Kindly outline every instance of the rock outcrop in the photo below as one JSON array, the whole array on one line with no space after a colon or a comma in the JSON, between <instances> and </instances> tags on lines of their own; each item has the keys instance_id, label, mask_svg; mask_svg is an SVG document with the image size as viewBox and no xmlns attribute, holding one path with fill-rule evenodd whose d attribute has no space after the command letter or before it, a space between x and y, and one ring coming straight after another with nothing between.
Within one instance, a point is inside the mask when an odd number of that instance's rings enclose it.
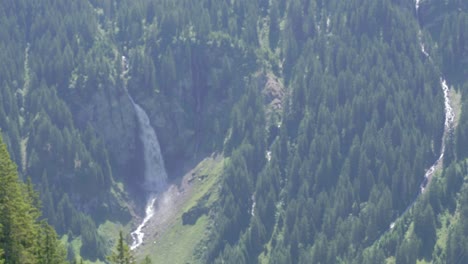
<instances>
[{"instance_id":1,"label":"rock outcrop","mask_svg":"<svg viewBox=\"0 0 468 264\"><path fill-rule=\"evenodd\" d=\"M266 107L266 113L267 121L274 121L278 118L276 116L281 114L283 106L283 99L285 95L285 91L284 86L281 82L278 77L271 73L267 73L261 72L257 77L258 87L263 90L261 91L265 107Z\"/></svg>"},{"instance_id":2,"label":"rock outcrop","mask_svg":"<svg viewBox=\"0 0 468 264\"><path fill-rule=\"evenodd\" d=\"M138 137L137 130L137 122L134 108L128 96L125 92L121 92L113 91L108 93L103 89L99 89L92 97L88 104L79 110L78 115L78 122L81 126L85 126L90 123L104 141L110 153L111 158L116 162L118 167L127 166L128 164L136 154Z\"/></svg>"},{"instance_id":3,"label":"rock outcrop","mask_svg":"<svg viewBox=\"0 0 468 264\"><path fill-rule=\"evenodd\" d=\"M196 153L194 140L195 132L193 129L193 122L189 122L191 118L195 118L196 114L192 113L188 114L181 104L175 99L162 96L151 98L139 96L137 95L136 101L138 101L148 114L151 124L157 133L166 165L166 170L174 172L180 164L181 161L187 158L188 153Z\"/></svg>"}]
</instances>

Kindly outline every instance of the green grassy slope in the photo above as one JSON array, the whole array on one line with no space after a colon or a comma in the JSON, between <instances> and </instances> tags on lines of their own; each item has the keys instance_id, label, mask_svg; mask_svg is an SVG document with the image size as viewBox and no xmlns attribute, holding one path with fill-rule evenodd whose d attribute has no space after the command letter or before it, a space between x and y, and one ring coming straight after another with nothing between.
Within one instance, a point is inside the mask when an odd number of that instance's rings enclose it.
<instances>
[{"instance_id":1,"label":"green grassy slope","mask_svg":"<svg viewBox=\"0 0 468 264\"><path fill-rule=\"evenodd\" d=\"M224 158L206 158L193 169L192 172L186 175L183 180L190 180L189 187L185 187L184 191L188 193L187 197L182 203L182 205L165 231L155 230L156 234L156 238L146 242L137 253L137 259L142 259L149 254L154 263L165 263L169 260L173 263L192 263L197 262L197 251L201 246L200 242L205 239L213 223L210 213L202 214L193 225L184 225L182 219L183 214L197 206L202 206L211 210L214 204L218 200L219 194L219 184L224 162ZM150 233L149 237L152 237Z\"/></svg>"}]
</instances>

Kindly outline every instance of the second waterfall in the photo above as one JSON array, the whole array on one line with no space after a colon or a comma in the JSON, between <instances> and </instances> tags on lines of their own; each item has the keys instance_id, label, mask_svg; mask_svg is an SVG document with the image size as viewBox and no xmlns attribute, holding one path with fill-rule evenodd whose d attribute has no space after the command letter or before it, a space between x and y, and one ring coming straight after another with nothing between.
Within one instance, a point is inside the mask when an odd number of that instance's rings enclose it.
<instances>
[{"instance_id":1,"label":"second waterfall","mask_svg":"<svg viewBox=\"0 0 468 264\"><path fill-rule=\"evenodd\" d=\"M148 195L147 203L145 212L146 214L144 219L134 232L131 233L133 240L131 247L132 251L143 243L144 234L142 230L154 214L154 205L157 198L156 194L164 189L167 184L167 175L157 136L155 131L151 125L147 114L139 105L135 103L129 95L129 97L135 109L139 126L139 136L142 143L145 169L144 167L144 187Z\"/></svg>"}]
</instances>

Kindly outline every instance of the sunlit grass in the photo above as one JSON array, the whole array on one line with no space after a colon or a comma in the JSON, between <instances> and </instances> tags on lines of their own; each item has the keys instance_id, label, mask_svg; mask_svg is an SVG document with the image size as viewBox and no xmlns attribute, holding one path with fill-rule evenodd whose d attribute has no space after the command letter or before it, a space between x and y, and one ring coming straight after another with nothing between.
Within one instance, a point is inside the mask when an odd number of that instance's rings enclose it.
<instances>
[{"instance_id":1,"label":"sunlit grass","mask_svg":"<svg viewBox=\"0 0 468 264\"><path fill-rule=\"evenodd\" d=\"M142 259L148 255L152 259L153 263L196 263L197 259L194 256L199 243L207 236L211 221L208 215L204 214L198 218L194 225L182 225L182 215L195 206L205 197L209 194L209 198L204 202L204 206L209 207L218 199L219 195L218 183L223 170L224 159L214 159L208 158L201 162L194 170L197 173L192 182L192 189L190 192L190 196L172 221L169 227L155 239L149 239L138 254L137 259Z\"/></svg>"}]
</instances>

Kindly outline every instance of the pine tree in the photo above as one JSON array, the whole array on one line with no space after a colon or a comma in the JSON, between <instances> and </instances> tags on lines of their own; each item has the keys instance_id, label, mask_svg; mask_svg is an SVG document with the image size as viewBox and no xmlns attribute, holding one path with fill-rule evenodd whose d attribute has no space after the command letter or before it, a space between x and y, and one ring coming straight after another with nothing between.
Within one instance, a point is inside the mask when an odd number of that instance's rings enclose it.
<instances>
[{"instance_id":1,"label":"pine tree","mask_svg":"<svg viewBox=\"0 0 468 264\"><path fill-rule=\"evenodd\" d=\"M51 226L44 222L41 222L41 228L39 233L38 258L38 264L61 263L66 263L66 249L62 246L57 238L57 235L55 231Z\"/></svg>"},{"instance_id":2,"label":"pine tree","mask_svg":"<svg viewBox=\"0 0 468 264\"><path fill-rule=\"evenodd\" d=\"M142 263L143 264L152 264L152 261L149 256L146 256Z\"/></svg>"},{"instance_id":3,"label":"pine tree","mask_svg":"<svg viewBox=\"0 0 468 264\"><path fill-rule=\"evenodd\" d=\"M270 47L272 50L276 49L279 38L280 33L279 20L279 14L278 7L276 2L273 2L273 4L270 11L270 20L269 35L269 39Z\"/></svg>"},{"instance_id":4,"label":"pine tree","mask_svg":"<svg viewBox=\"0 0 468 264\"><path fill-rule=\"evenodd\" d=\"M22 186L19 182L15 164L11 161L5 144L0 140L0 223L2 226L0 237L0 248L4 248L4 258L7 263L32 263L34 258L34 238L36 237L37 227L34 221L33 207L27 203Z\"/></svg>"},{"instance_id":5,"label":"pine tree","mask_svg":"<svg viewBox=\"0 0 468 264\"><path fill-rule=\"evenodd\" d=\"M116 246L115 251L109 256L107 258L108 261L113 264L133 264L137 263L135 261L132 253L126 242L124 240L122 231L120 231L119 235L119 239Z\"/></svg>"},{"instance_id":6,"label":"pine tree","mask_svg":"<svg viewBox=\"0 0 468 264\"><path fill-rule=\"evenodd\" d=\"M67 263L65 259L66 251L62 247L53 228L44 222L39 223L38 219L40 215L38 196L29 180L27 184L20 183L15 165L10 158L6 147L0 136L0 264L7 263L18 264L39 263L56 264Z\"/></svg>"}]
</instances>

